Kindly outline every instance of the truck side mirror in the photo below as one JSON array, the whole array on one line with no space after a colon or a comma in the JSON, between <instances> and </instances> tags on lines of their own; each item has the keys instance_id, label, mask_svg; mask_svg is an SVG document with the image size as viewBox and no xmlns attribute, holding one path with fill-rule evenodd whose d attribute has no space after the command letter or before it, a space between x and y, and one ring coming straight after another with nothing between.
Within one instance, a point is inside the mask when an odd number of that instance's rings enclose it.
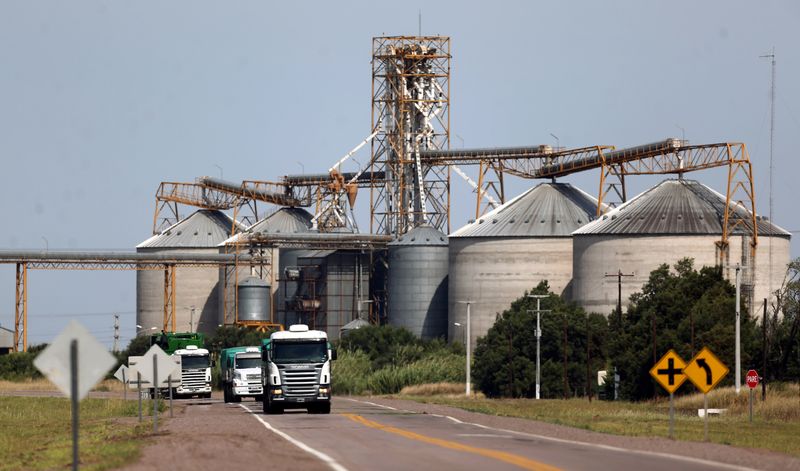
<instances>
[{"instance_id":1,"label":"truck side mirror","mask_svg":"<svg viewBox=\"0 0 800 471\"><path fill-rule=\"evenodd\" d=\"M331 360L333 361L337 359L337 351L336 349L332 349L331 352Z\"/></svg>"},{"instance_id":2,"label":"truck side mirror","mask_svg":"<svg viewBox=\"0 0 800 471\"><path fill-rule=\"evenodd\" d=\"M216 364L215 360L211 360L210 365L211 367L215 367L216 365Z\"/></svg>"}]
</instances>

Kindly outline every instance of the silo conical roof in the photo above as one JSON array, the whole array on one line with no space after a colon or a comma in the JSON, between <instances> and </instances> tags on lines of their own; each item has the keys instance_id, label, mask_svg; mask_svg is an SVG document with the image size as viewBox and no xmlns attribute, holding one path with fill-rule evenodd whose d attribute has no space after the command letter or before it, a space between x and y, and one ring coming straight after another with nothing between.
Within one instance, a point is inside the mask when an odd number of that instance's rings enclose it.
<instances>
[{"instance_id":1,"label":"silo conical roof","mask_svg":"<svg viewBox=\"0 0 800 471\"><path fill-rule=\"evenodd\" d=\"M726 200L724 196L695 180L679 180L671 179L664 181L604 215L597 220L577 230L574 234L635 234L650 235L683 234L722 234ZM790 233L761 217L757 219L758 235L789 237ZM749 231L749 226L740 225L733 229L733 234L743 234ZM739 207L738 212L746 217L752 213Z\"/></svg>"},{"instance_id":2,"label":"silo conical roof","mask_svg":"<svg viewBox=\"0 0 800 471\"><path fill-rule=\"evenodd\" d=\"M597 210L597 200L581 190L568 183L547 182L540 184L492 211L452 233L450 237L568 237L577 229L586 224L594 218Z\"/></svg>"},{"instance_id":3,"label":"silo conical roof","mask_svg":"<svg viewBox=\"0 0 800 471\"><path fill-rule=\"evenodd\" d=\"M159 234L153 236L139 244L136 248L203 248L214 247L229 237L233 223L232 218L219 210L204 210L200 209Z\"/></svg>"},{"instance_id":4,"label":"silo conical roof","mask_svg":"<svg viewBox=\"0 0 800 471\"><path fill-rule=\"evenodd\" d=\"M388 246L448 246L448 239L445 234L429 225L422 225L415 228L389 243Z\"/></svg>"},{"instance_id":5,"label":"silo conical roof","mask_svg":"<svg viewBox=\"0 0 800 471\"><path fill-rule=\"evenodd\" d=\"M266 233L275 234L279 233L286 234L309 232L313 216L305 209L293 207L283 207L278 210L249 228L247 232L256 233Z\"/></svg>"}]
</instances>

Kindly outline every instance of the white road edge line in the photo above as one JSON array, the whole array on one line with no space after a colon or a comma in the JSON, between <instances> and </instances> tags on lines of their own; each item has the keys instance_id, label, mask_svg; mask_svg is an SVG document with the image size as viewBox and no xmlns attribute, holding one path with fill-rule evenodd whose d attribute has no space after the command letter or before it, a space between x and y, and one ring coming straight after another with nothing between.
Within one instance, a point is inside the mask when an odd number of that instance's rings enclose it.
<instances>
[{"instance_id":1,"label":"white road edge line","mask_svg":"<svg viewBox=\"0 0 800 471\"><path fill-rule=\"evenodd\" d=\"M607 445L598 444L562 439L535 434L506 429L492 427L477 423L465 422L450 416L435 415L438 417L443 417L452 421L458 424L470 425L489 430L499 431L553 442L597 448L611 451L659 457L699 464L740 471L756 471L752 468L713 461L673 454L630 449Z\"/></svg>"},{"instance_id":2,"label":"white road edge line","mask_svg":"<svg viewBox=\"0 0 800 471\"><path fill-rule=\"evenodd\" d=\"M240 408L241 407L251 414L269 430L277 434L299 448L313 455L323 461L335 471L349 471L344 467L328 455L315 449L279 430L264 420L245 405L239 404Z\"/></svg>"}]
</instances>

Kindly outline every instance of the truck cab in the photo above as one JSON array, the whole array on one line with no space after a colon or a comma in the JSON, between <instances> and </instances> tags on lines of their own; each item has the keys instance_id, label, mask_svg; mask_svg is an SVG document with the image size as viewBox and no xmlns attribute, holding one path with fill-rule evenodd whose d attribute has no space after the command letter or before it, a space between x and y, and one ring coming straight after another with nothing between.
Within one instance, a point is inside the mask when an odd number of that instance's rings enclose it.
<instances>
[{"instance_id":1,"label":"truck cab","mask_svg":"<svg viewBox=\"0 0 800 471\"><path fill-rule=\"evenodd\" d=\"M269 414L281 413L288 408L305 408L310 413L330 413L331 401L331 361L335 360L336 353L329 343L326 332L309 329L306 324L291 325L288 331L274 332L269 339L262 340L262 383L264 388L263 399L263 411Z\"/></svg>"},{"instance_id":2,"label":"truck cab","mask_svg":"<svg viewBox=\"0 0 800 471\"><path fill-rule=\"evenodd\" d=\"M186 347L176 350L173 355L181 358L181 381L174 392L179 396L190 396L197 395L204 398L211 398L211 363L208 349L198 347L197 345L187 345Z\"/></svg>"},{"instance_id":3,"label":"truck cab","mask_svg":"<svg viewBox=\"0 0 800 471\"><path fill-rule=\"evenodd\" d=\"M256 346L236 347L224 349L220 352L220 362L224 402L240 402L243 397L253 397L257 400L261 400L261 396L263 392L262 381L262 364L260 348Z\"/></svg>"}]
</instances>

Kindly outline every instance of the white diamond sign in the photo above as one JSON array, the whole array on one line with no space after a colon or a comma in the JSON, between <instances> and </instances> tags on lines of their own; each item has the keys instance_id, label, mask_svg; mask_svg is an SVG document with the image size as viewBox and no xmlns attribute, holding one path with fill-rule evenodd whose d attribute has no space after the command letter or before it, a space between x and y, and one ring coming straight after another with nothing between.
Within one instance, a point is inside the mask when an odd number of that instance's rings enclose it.
<instances>
[{"instance_id":1,"label":"white diamond sign","mask_svg":"<svg viewBox=\"0 0 800 471\"><path fill-rule=\"evenodd\" d=\"M128 367L125 365L120 365L120 366L116 371L113 376L125 384L130 380L129 376Z\"/></svg>"},{"instance_id":2,"label":"white diamond sign","mask_svg":"<svg viewBox=\"0 0 800 471\"><path fill-rule=\"evenodd\" d=\"M70 366L70 350L72 341L77 340L78 401L84 399L91 388L114 366L116 359L111 355L106 347L101 344L80 324L73 320L68 325L53 341L50 345L37 356L34 361L34 366L42 372L66 397L71 397Z\"/></svg>"},{"instance_id":3,"label":"white diamond sign","mask_svg":"<svg viewBox=\"0 0 800 471\"><path fill-rule=\"evenodd\" d=\"M153 384L155 379L157 379L157 387L166 387L168 384L168 378L171 374L173 378L180 378L180 366L157 345L153 345L141 358L140 362L137 362L136 367L140 373L142 380ZM154 377L154 363L153 358L155 358L155 362L158 370L158 379Z\"/></svg>"}]
</instances>

